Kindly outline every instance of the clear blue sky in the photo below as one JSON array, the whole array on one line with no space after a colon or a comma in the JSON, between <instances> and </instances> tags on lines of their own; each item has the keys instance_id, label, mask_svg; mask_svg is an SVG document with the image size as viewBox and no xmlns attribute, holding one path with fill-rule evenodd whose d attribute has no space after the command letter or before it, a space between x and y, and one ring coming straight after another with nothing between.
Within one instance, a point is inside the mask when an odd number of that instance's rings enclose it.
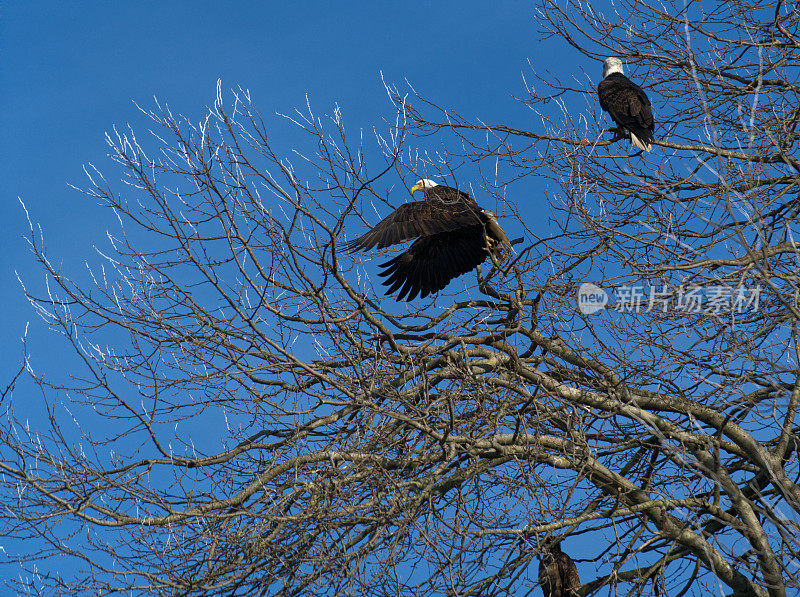
<instances>
[{"instance_id":1,"label":"clear blue sky","mask_svg":"<svg viewBox=\"0 0 800 597\"><path fill-rule=\"evenodd\" d=\"M0 271L0 337L5 350L0 366L0 383L4 388L20 359L20 339L31 322L29 349L34 365L54 374L65 361L23 296L15 271L27 279L42 279L23 238L29 225L17 198L24 200L34 224L41 224L51 259L69 272L83 271L83 260L94 253L93 245L106 247L106 228L113 226L112 215L66 184L84 184L83 164L93 162L101 171L118 172L106 158L105 133L130 121L143 136L147 126L132 101L149 108L155 96L178 113L200 116L214 98L217 79L221 78L224 90L240 85L248 90L261 114L286 113L310 100L320 114L338 102L350 130L369 129L392 112L379 75L399 85L407 78L420 93L467 116L524 128L535 126L535 119L510 96L524 94L522 72L528 72L528 61L550 60L557 68L599 70L599 65L584 64L572 49L540 43L529 2L521 0L481 1L258 2L164 1L104 2L18 1L0 2L0 89L3 93L0 114L0 202L2 267ZM277 128L271 142L289 149L291 127Z\"/></svg>"}]
</instances>

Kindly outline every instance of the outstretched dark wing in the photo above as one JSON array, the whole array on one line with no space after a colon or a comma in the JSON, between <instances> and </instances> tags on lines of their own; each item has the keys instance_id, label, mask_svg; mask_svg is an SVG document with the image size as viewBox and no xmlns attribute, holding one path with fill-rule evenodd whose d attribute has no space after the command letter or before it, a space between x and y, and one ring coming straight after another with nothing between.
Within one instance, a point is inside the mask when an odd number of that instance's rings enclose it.
<instances>
[{"instance_id":1,"label":"outstretched dark wing","mask_svg":"<svg viewBox=\"0 0 800 597\"><path fill-rule=\"evenodd\" d=\"M365 234L344 245L348 251L369 250L375 247L379 249L420 236L428 236L450 231L477 224L480 220L475 207L464 201L448 202L435 200L413 202L402 205Z\"/></svg>"},{"instance_id":2,"label":"outstretched dark wing","mask_svg":"<svg viewBox=\"0 0 800 597\"><path fill-rule=\"evenodd\" d=\"M602 109L607 111L616 124L637 136L643 142L648 143L653 140L654 122L650 102L645 92L637 85L620 73L613 73L600 82L598 86L598 97Z\"/></svg>"},{"instance_id":3,"label":"outstretched dark wing","mask_svg":"<svg viewBox=\"0 0 800 597\"><path fill-rule=\"evenodd\" d=\"M488 254L485 248L484 230L482 223L419 238L404 252L380 266L386 268L379 275L388 279L382 283L389 287L386 294L390 294L400 289L398 300L413 300L418 294L423 298L444 288L452 279L470 271L485 260Z\"/></svg>"}]
</instances>

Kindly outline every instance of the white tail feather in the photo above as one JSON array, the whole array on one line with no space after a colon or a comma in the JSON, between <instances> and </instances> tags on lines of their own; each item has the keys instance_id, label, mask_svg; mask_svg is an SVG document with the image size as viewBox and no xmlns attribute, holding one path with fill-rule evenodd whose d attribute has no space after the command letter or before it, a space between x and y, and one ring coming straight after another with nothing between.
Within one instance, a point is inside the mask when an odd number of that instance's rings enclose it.
<instances>
[{"instance_id":1,"label":"white tail feather","mask_svg":"<svg viewBox=\"0 0 800 597\"><path fill-rule=\"evenodd\" d=\"M638 138L634 133L630 133L631 142L640 149L644 151L651 152L651 144L643 141Z\"/></svg>"}]
</instances>

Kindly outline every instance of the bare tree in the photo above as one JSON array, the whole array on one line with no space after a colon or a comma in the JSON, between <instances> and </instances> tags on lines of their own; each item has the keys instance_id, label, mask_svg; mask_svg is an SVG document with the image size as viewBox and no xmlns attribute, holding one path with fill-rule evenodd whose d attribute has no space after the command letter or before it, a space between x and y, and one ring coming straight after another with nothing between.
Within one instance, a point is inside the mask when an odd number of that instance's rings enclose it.
<instances>
[{"instance_id":1,"label":"bare tree","mask_svg":"<svg viewBox=\"0 0 800 597\"><path fill-rule=\"evenodd\" d=\"M52 593L226 594L522 595L537 589L537 558L547 537L560 539L581 570L581 594L786 595L798 590L798 437L799 359L796 126L800 113L798 10L784 2L619 2L605 15L580 2L539 0L535 17L545 35L567 43L587 57L586 73L536 72L524 101L538 119L523 126L485 124L392 88L397 120L370 145L349 137L338 109L325 120L307 111L292 118L306 136L291 159L269 144L266 126L242 90L227 107L221 93L203 121L197 124L160 109L150 111L158 148L128 132L108 137L110 150L125 176L122 190L93 169L85 192L114 211L122 225L85 280L67 276L47 255L40 235L31 227L30 246L48 280L40 289L26 278L26 293L42 317L71 343L80 365L65 382L53 382L28 363L26 375L40 387L42 416L29 423L17 412L33 400L12 385L3 397L10 406L2 432L3 523L31 583L19 589ZM382 297L373 260L341 253L341 242L375 223L420 174L442 176L495 201L505 227L525 232L514 259L462 277L437 296L408 306ZM643 155L612 136L594 96L603 57L619 55L653 102L657 125L653 153ZM615 292L616 302L594 314L576 307L576 292L588 288ZM550 234L525 227L525 201L549 206ZM513 192L535 177L551 182L546 196L521 198ZM78 562L69 578L55 570L60 556ZM440 152L421 153L433 132Z\"/></svg>"}]
</instances>

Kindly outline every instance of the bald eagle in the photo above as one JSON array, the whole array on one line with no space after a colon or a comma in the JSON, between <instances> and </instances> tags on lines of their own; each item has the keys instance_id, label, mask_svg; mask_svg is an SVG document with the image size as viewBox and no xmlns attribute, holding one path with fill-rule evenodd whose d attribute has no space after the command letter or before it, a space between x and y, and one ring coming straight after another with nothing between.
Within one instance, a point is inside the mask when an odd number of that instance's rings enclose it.
<instances>
[{"instance_id":1,"label":"bald eagle","mask_svg":"<svg viewBox=\"0 0 800 597\"><path fill-rule=\"evenodd\" d=\"M540 557L538 579L545 597L577 597L580 583L577 567L570 557L562 551L558 540L552 541L545 541L544 549Z\"/></svg>"},{"instance_id":2,"label":"bald eagle","mask_svg":"<svg viewBox=\"0 0 800 597\"><path fill-rule=\"evenodd\" d=\"M388 286L387 295L399 290L398 300L413 300L418 294L423 298L444 288L453 279L473 269L491 255L500 259L511 249L508 238L492 212L481 208L470 195L455 188L441 185L429 179L416 181L410 192L423 190L425 201L406 203L398 208L365 234L346 244L347 251L369 250L375 247L379 249L414 238L418 238L406 251L381 265L384 269L379 275L387 278L382 285Z\"/></svg>"},{"instance_id":3,"label":"bald eagle","mask_svg":"<svg viewBox=\"0 0 800 597\"><path fill-rule=\"evenodd\" d=\"M615 57L611 57L604 60L603 71L603 79L598 86L598 95L601 108L606 111L620 128L620 133L629 132L632 143L641 150L651 151L651 141L653 140L654 124L650 101L644 91L623 74L623 66L621 60Z\"/></svg>"}]
</instances>

